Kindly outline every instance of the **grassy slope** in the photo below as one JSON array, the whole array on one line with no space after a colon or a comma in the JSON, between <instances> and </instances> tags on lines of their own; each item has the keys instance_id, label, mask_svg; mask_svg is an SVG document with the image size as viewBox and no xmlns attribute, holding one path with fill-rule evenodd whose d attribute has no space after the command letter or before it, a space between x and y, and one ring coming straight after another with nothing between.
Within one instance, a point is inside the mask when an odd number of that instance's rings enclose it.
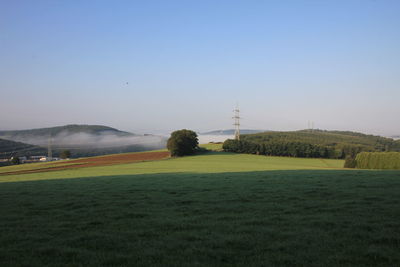
<instances>
[{"instance_id":1,"label":"grassy slope","mask_svg":"<svg viewBox=\"0 0 400 267\"><path fill-rule=\"evenodd\" d=\"M76 164L75 160L89 159L102 158L106 158L110 156L117 155L126 155L143 153L152 152L156 152L167 151L167 149L159 149L161 150L156 150L140 152L131 152L114 154L110 154L90 157L82 157L73 159L61 160L50 162L38 162L27 164L15 165L7 166L0 168L0 174L9 172L18 171L29 170L33 170L47 168L63 166L67 166Z\"/></svg>"},{"instance_id":2,"label":"grassy slope","mask_svg":"<svg viewBox=\"0 0 400 267\"><path fill-rule=\"evenodd\" d=\"M316 159L295 158L281 157L270 157L240 154L211 152L206 154L181 158L150 162L146 162L100 167L96 167L49 172L38 173L19 175L14 175L0 176L0 182L51 179L100 176L115 175L143 174L166 173L180 173L184 172L191 173L212 173L231 172L277 170L314 169L340 168L344 165L342 160ZM5 167L0 168L0 173L19 170L21 169L26 170L32 167L32 169L44 166L51 166L52 163L40 163L34 164Z\"/></svg>"},{"instance_id":3,"label":"grassy slope","mask_svg":"<svg viewBox=\"0 0 400 267\"><path fill-rule=\"evenodd\" d=\"M215 151L223 151L222 146L223 146L222 142L221 144L213 143L208 143L206 144L202 144L199 146L208 150Z\"/></svg>"},{"instance_id":4,"label":"grassy slope","mask_svg":"<svg viewBox=\"0 0 400 267\"><path fill-rule=\"evenodd\" d=\"M343 162L312 159L296 159L220 153L206 155L159 161L16 176L0 176L0 245L0 261L3 266L118 266L122 265L139 266L374 266L400 266L400 171L329 170L325 167L340 167Z\"/></svg>"}]
</instances>

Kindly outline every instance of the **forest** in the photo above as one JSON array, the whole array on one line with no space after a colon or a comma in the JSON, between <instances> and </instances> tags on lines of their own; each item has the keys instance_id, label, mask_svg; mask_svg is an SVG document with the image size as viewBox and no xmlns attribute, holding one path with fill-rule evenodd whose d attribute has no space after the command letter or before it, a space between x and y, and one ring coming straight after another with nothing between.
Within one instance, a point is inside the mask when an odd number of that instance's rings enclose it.
<instances>
[{"instance_id":1,"label":"forest","mask_svg":"<svg viewBox=\"0 0 400 267\"><path fill-rule=\"evenodd\" d=\"M235 140L229 139L224 142L223 147L224 150L230 152L277 156L303 157L308 158L322 158L343 159L347 157L354 157L361 152L379 152L400 151L400 142L389 138L346 131L300 130L302 131L280 132L268 132L253 134L241 135L240 140Z\"/></svg>"}]
</instances>

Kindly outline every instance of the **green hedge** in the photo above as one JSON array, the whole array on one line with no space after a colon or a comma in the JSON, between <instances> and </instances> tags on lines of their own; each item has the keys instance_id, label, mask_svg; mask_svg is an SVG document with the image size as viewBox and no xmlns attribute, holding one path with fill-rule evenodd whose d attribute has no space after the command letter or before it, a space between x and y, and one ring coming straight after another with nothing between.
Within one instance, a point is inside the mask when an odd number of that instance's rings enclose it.
<instances>
[{"instance_id":1,"label":"green hedge","mask_svg":"<svg viewBox=\"0 0 400 267\"><path fill-rule=\"evenodd\" d=\"M362 169L400 169L400 152L360 152L356 157L356 167Z\"/></svg>"}]
</instances>

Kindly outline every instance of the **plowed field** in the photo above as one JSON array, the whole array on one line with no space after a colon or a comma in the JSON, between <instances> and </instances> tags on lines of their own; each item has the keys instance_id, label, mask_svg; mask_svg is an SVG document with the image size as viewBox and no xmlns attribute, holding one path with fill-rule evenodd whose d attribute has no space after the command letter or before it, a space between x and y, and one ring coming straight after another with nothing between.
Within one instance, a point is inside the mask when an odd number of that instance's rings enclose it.
<instances>
[{"instance_id":1,"label":"plowed field","mask_svg":"<svg viewBox=\"0 0 400 267\"><path fill-rule=\"evenodd\" d=\"M119 164L132 163L136 162L157 160L164 159L170 157L170 153L166 151L161 152L145 152L125 154L119 154L109 155L97 157L87 158L65 161L55 162L50 165L41 168L37 168L25 170L14 171L1 173L0 175L22 174L31 173L50 171L55 171L67 169L88 167L101 166L105 166Z\"/></svg>"}]
</instances>

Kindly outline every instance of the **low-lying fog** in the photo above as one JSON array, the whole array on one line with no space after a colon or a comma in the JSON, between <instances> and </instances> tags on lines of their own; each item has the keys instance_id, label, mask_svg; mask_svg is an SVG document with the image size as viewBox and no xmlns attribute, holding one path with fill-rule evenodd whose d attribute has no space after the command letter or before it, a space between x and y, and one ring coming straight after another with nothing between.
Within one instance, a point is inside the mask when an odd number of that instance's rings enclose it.
<instances>
[{"instance_id":1,"label":"low-lying fog","mask_svg":"<svg viewBox=\"0 0 400 267\"><path fill-rule=\"evenodd\" d=\"M199 144L203 144L211 142L223 142L228 139L232 139L235 137L232 135L198 135L199 143Z\"/></svg>"},{"instance_id":2,"label":"low-lying fog","mask_svg":"<svg viewBox=\"0 0 400 267\"><path fill-rule=\"evenodd\" d=\"M136 135L120 136L110 133L97 134L77 133L61 132L63 133L51 137L51 143L53 147L64 148L100 148L119 147L133 145L138 145L152 147L158 147L165 146L166 142L166 138L165 137L150 135ZM14 136L12 140L21 142L40 146L47 147L49 142L49 137L47 136L30 137L30 138Z\"/></svg>"},{"instance_id":3,"label":"low-lying fog","mask_svg":"<svg viewBox=\"0 0 400 267\"><path fill-rule=\"evenodd\" d=\"M51 143L53 148L77 148L75 149L84 148L103 148L120 147L132 145L139 145L151 148L160 148L166 146L166 142L169 136L150 135L133 135L121 136L110 133L95 134L83 133L71 133L67 131L51 137ZM49 137L47 136L28 137L21 135L15 135L11 137L4 136L5 139L26 143L43 147L47 147L49 142ZM198 135L199 144L203 144L211 142L223 142L227 139L233 139L234 135Z\"/></svg>"}]
</instances>

